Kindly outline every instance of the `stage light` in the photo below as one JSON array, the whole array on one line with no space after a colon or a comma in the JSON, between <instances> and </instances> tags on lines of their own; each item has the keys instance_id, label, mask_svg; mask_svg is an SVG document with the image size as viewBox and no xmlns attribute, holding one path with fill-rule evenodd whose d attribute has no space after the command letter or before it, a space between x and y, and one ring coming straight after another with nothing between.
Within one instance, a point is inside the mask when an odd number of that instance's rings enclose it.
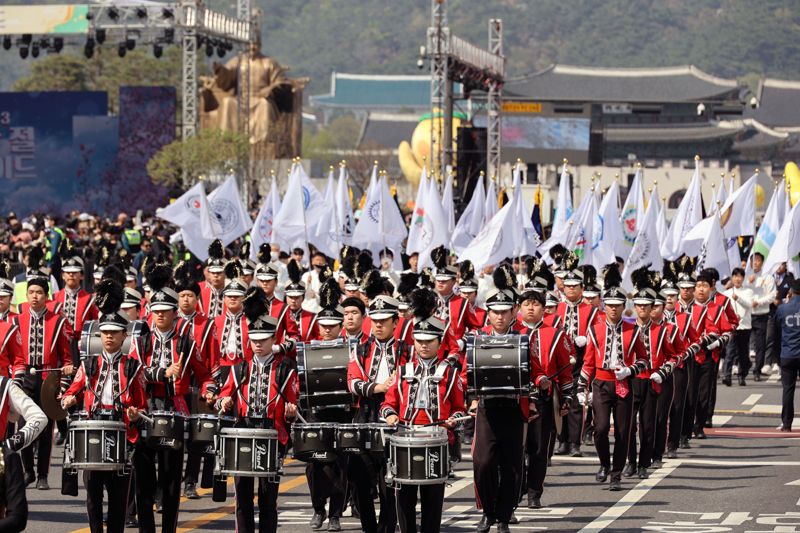
<instances>
[{"instance_id":1,"label":"stage light","mask_svg":"<svg viewBox=\"0 0 800 533\"><path fill-rule=\"evenodd\" d=\"M21 59L27 59L29 51L28 48L23 46L19 50L19 54Z\"/></svg>"},{"instance_id":2,"label":"stage light","mask_svg":"<svg viewBox=\"0 0 800 533\"><path fill-rule=\"evenodd\" d=\"M207 57L212 57L214 53L214 49L213 45L210 41L208 42L207 42L205 50L206 52Z\"/></svg>"},{"instance_id":3,"label":"stage light","mask_svg":"<svg viewBox=\"0 0 800 533\"><path fill-rule=\"evenodd\" d=\"M84 48L84 54L87 59L91 59L93 56L94 52L94 48L95 42L92 38L88 38Z\"/></svg>"},{"instance_id":4,"label":"stage light","mask_svg":"<svg viewBox=\"0 0 800 533\"><path fill-rule=\"evenodd\" d=\"M154 44L153 47L153 54L155 58L161 58L163 54L163 47L158 44Z\"/></svg>"},{"instance_id":5,"label":"stage light","mask_svg":"<svg viewBox=\"0 0 800 533\"><path fill-rule=\"evenodd\" d=\"M146 8L142 7L138 7L137 9L136 7L136 14L138 18L143 19L147 18L147 12Z\"/></svg>"},{"instance_id":6,"label":"stage light","mask_svg":"<svg viewBox=\"0 0 800 533\"><path fill-rule=\"evenodd\" d=\"M125 43L120 43L118 47L118 54L120 58L124 58L127 52L127 49Z\"/></svg>"},{"instance_id":7,"label":"stage light","mask_svg":"<svg viewBox=\"0 0 800 533\"><path fill-rule=\"evenodd\" d=\"M5 50L9 50L12 46L12 41L10 37L6 35L3 40L3 47Z\"/></svg>"},{"instance_id":8,"label":"stage light","mask_svg":"<svg viewBox=\"0 0 800 533\"><path fill-rule=\"evenodd\" d=\"M34 42L31 47L31 56L34 58L38 58L40 53L40 50L39 43Z\"/></svg>"},{"instance_id":9,"label":"stage light","mask_svg":"<svg viewBox=\"0 0 800 533\"><path fill-rule=\"evenodd\" d=\"M119 13L117 9L112 7L113 8L109 8L108 13L109 18L110 18L115 21L119 18Z\"/></svg>"},{"instance_id":10,"label":"stage light","mask_svg":"<svg viewBox=\"0 0 800 533\"><path fill-rule=\"evenodd\" d=\"M226 52L226 48L221 44L220 43L217 47L217 54L219 58L223 58L225 56Z\"/></svg>"},{"instance_id":11,"label":"stage light","mask_svg":"<svg viewBox=\"0 0 800 533\"><path fill-rule=\"evenodd\" d=\"M132 51L135 49L136 43L135 39L128 37L125 42L125 46L127 50Z\"/></svg>"},{"instance_id":12,"label":"stage light","mask_svg":"<svg viewBox=\"0 0 800 533\"><path fill-rule=\"evenodd\" d=\"M64 45L64 41L62 37L55 37L53 41L53 48L56 53L60 53L62 50Z\"/></svg>"},{"instance_id":13,"label":"stage light","mask_svg":"<svg viewBox=\"0 0 800 533\"><path fill-rule=\"evenodd\" d=\"M95 33L96 41L97 43L102 45L106 40L106 30L104 29L97 29Z\"/></svg>"},{"instance_id":14,"label":"stage light","mask_svg":"<svg viewBox=\"0 0 800 533\"><path fill-rule=\"evenodd\" d=\"M30 45L30 44L32 41L32 35L30 34L23 34L21 39L23 44L26 46Z\"/></svg>"},{"instance_id":15,"label":"stage light","mask_svg":"<svg viewBox=\"0 0 800 533\"><path fill-rule=\"evenodd\" d=\"M168 28L164 30L164 40L167 44L171 44L174 42L175 32L174 28Z\"/></svg>"},{"instance_id":16,"label":"stage light","mask_svg":"<svg viewBox=\"0 0 800 533\"><path fill-rule=\"evenodd\" d=\"M164 8L162 11L162 18L167 19L172 19L174 15L172 10L170 9Z\"/></svg>"}]
</instances>

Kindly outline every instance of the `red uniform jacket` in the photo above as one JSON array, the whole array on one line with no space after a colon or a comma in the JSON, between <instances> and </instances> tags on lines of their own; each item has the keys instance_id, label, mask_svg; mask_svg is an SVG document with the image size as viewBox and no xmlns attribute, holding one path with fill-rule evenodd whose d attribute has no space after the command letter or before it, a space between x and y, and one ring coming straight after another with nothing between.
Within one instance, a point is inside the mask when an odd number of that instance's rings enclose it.
<instances>
[{"instance_id":1,"label":"red uniform jacket","mask_svg":"<svg viewBox=\"0 0 800 533\"><path fill-rule=\"evenodd\" d=\"M195 313L192 319L187 325L189 333L192 335L200 355L208 371L214 378L218 377L220 364L220 348L215 321L209 319L204 315L200 313Z\"/></svg>"},{"instance_id":2,"label":"red uniform jacket","mask_svg":"<svg viewBox=\"0 0 800 533\"><path fill-rule=\"evenodd\" d=\"M718 336L732 331L731 327L727 320L723 309L710 301L703 304L693 301L691 306L687 308L686 312L690 315L692 324L700 338L700 343L704 345L708 343L709 336L714 335ZM722 349L718 348L712 351L704 349L700 350L695 356L695 360L701 365L710 354L714 361L719 361L721 350Z\"/></svg>"},{"instance_id":3,"label":"red uniform jacket","mask_svg":"<svg viewBox=\"0 0 800 533\"><path fill-rule=\"evenodd\" d=\"M39 364L32 360L28 350L31 315L28 310L14 318L14 323L19 327L21 344L26 365L33 367L46 369L59 367L71 364L72 358L70 349L69 332L69 327L64 317L47 309L44 318L44 330L43 363ZM47 373L42 374L42 379L46 379ZM62 377L62 382L66 382Z\"/></svg>"},{"instance_id":4,"label":"red uniform jacket","mask_svg":"<svg viewBox=\"0 0 800 533\"><path fill-rule=\"evenodd\" d=\"M719 292L715 291L715 292L712 298L713 303L714 303L722 308L728 324L732 327L731 331L735 331L738 327L740 321L730 300L727 296Z\"/></svg>"},{"instance_id":5,"label":"red uniform jacket","mask_svg":"<svg viewBox=\"0 0 800 533\"><path fill-rule=\"evenodd\" d=\"M428 409L417 408L415 404L418 392L422 385L421 380L424 373L424 367L413 350L409 361L402 366L398 374L403 376L387 391L380 410L381 416L385 418L390 415L397 415L401 421L408 424L421 425L436 421L445 420L451 417L463 416L466 411L463 386L459 374L450 366L442 362L438 362L444 372L439 382L435 384L429 398ZM432 374L437 368L437 362L434 362L430 370ZM412 375L417 380L411 379Z\"/></svg>"},{"instance_id":6,"label":"red uniform jacket","mask_svg":"<svg viewBox=\"0 0 800 533\"><path fill-rule=\"evenodd\" d=\"M18 315L9 308L4 314L0 314L0 321L10 322Z\"/></svg>"},{"instance_id":7,"label":"red uniform jacket","mask_svg":"<svg viewBox=\"0 0 800 533\"><path fill-rule=\"evenodd\" d=\"M607 323L603 322L592 327L589 332L589 337L584 358L584 362L581 372L581 380L588 384L594 379L602 381L616 381L614 368L603 368L604 363ZM638 333L638 328L633 324L622 322L622 361L625 366L633 367L631 376L635 376L648 368L648 357Z\"/></svg>"},{"instance_id":8,"label":"red uniform jacket","mask_svg":"<svg viewBox=\"0 0 800 533\"><path fill-rule=\"evenodd\" d=\"M143 368L139 360L122 355L117 364L119 379L118 387L113 391L113 395L125 408L133 406L140 410L146 410L147 406ZM96 359L97 365L92 376L88 380L87 387L87 373L85 362L81 364L72 383L64 395L76 396L80 402L82 396L84 408L89 414L90 419L97 409L115 409L115 405L109 405L101 404L102 392L102 384L98 381L109 371L105 358L101 355L93 355ZM122 409L122 417L127 427L127 437L130 442L135 442L138 438L138 431L130 422L126 409Z\"/></svg>"},{"instance_id":9,"label":"red uniform jacket","mask_svg":"<svg viewBox=\"0 0 800 533\"><path fill-rule=\"evenodd\" d=\"M277 344L281 344L286 342L287 338L298 339L300 334L296 323L290 317L289 309L283 300L274 297L270 302L270 315L277 319L278 323L274 337Z\"/></svg>"},{"instance_id":10,"label":"red uniform jacket","mask_svg":"<svg viewBox=\"0 0 800 533\"><path fill-rule=\"evenodd\" d=\"M476 316L471 305L467 299L459 295L453 295L449 300L448 304L449 310L449 319L446 321L447 329L452 329L453 335L456 340L462 339L468 330L474 330L483 326Z\"/></svg>"},{"instance_id":11,"label":"red uniform jacket","mask_svg":"<svg viewBox=\"0 0 800 533\"><path fill-rule=\"evenodd\" d=\"M176 411L188 416L189 412L184 396L189 392L191 376L187 369L191 368L191 374L194 374L197 383L201 385L201 394L204 395L208 392L216 392L217 388L207 369L197 349L194 339L187 332L187 322L179 320L175 326L175 331L169 341L170 351L166 360L167 366L181 360L181 373L173 379L166 377L166 368L161 366L161 362L153 357L157 334L154 330L150 332L148 342L144 343L131 343L131 355L144 364L144 377L150 387L151 397L164 398L170 398ZM147 353L138 353L143 345L147 345Z\"/></svg>"},{"instance_id":12,"label":"red uniform jacket","mask_svg":"<svg viewBox=\"0 0 800 533\"><path fill-rule=\"evenodd\" d=\"M317 321L317 315L304 309L299 309L299 316L290 311L286 314L289 315L289 321L294 325L293 332L296 336L293 338L298 341L305 342L315 339L319 336Z\"/></svg>"},{"instance_id":13,"label":"red uniform jacket","mask_svg":"<svg viewBox=\"0 0 800 533\"><path fill-rule=\"evenodd\" d=\"M72 338L79 339L85 322L98 319L100 313L94 303L94 295L80 289L77 295L75 318L74 323L69 323L72 334ZM53 301L63 314L66 295L66 289L61 289L53 296Z\"/></svg>"},{"instance_id":14,"label":"red uniform jacket","mask_svg":"<svg viewBox=\"0 0 800 533\"><path fill-rule=\"evenodd\" d=\"M577 304L578 314L578 336L588 336L591 327L598 323L598 309L588 304L582 302ZM566 312L567 313L568 304L562 301L557 305L555 314L559 317L559 326L564 329L569 336L570 332L567 329Z\"/></svg>"},{"instance_id":15,"label":"red uniform jacket","mask_svg":"<svg viewBox=\"0 0 800 533\"><path fill-rule=\"evenodd\" d=\"M296 405L298 388L297 375L294 369L288 364L281 364L282 358L273 358L272 362L265 367L265 371L269 372L266 403L266 412L253 410L249 404L251 377L252 373L258 371L257 363L253 360L242 362L233 367L220 393L220 398L233 398L235 413L238 417L252 417L273 419L280 443L286 444L288 440L288 428L290 424L285 419L285 400Z\"/></svg>"},{"instance_id":16,"label":"red uniform jacket","mask_svg":"<svg viewBox=\"0 0 800 533\"><path fill-rule=\"evenodd\" d=\"M562 329L546 326L543 320L538 326L526 329L535 358L538 352L538 360L545 374L549 376L554 375L553 381L558 385L562 398L570 396L573 388L572 367L570 363L570 357L575 355L575 348L573 343Z\"/></svg>"},{"instance_id":17,"label":"red uniform jacket","mask_svg":"<svg viewBox=\"0 0 800 533\"><path fill-rule=\"evenodd\" d=\"M642 379L649 379L653 372L657 371L665 365L670 364L664 369L663 373L667 374L671 372L671 367L677 363L680 353L676 352L673 340L677 335L677 327L667 323L658 324L651 322L646 326L642 327L637 324L642 341L646 351L649 356L649 368L644 370L638 374L637 378ZM652 382L653 387L656 392L660 392L662 385ZM649 352L646 350L649 342Z\"/></svg>"},{"instance_id":18,"label":"red uniform jacket","mask_svg":"<svg viewBox=\"0 0 800 533\"><path fill-rule=\"evenodd\" d=\"M475 329L479 329L487 324L488 316L488 310L478 307L472 307L473 311L475 315L478 325Z\"/></svg>"},{"instance_id":19,"label":"red uniform jacket","mask_svg":"<svg viewBox=\"0 0 800 533\"><path fill-rule=\"evenodd\" d=\"M239 363L243 359L232 353L228 353L226 339L223 339L226 315L224 312L213 320L215 326L216 334L218 338L218 346L220 354L218 360L218 366L232 366ZM241 341L242 345L242 352L245 360L249 360L252 355L252 352L249 343L248 329L247 320L243 312L240 316L242 337Z\"/></svg>"},{"instance_id":20,"label":"red uniform jacket","mask_svg":"<svg viewBox=\"0 0 800 533\"><path fill-rule=\"evenodd\" d=\"M19 380L23 379L26 373L26 360L22 345L21 337L18 325L8 322L0 322L0 375Z\"/></svg>"},{"instance_id":21,"label":"red uniform jacket","mask_svg":"<svg viewBox=\"0 0 800 533\"><path fill-rule=\"evenodd\" d=\"M348 390L356 396L356 405L360 405L361 397L371 398L375 395L374 388L379 384L375 382L379 368L380 357L376 357L378 342L373 336L369 336L363 343L357 344L355 350L351 352L350 361L348 367L347 380ZM389 374L395 371L405 356L393 336L386 344L388 352L384 357L388 357L387 361Z\"/></svg>"},{"instance_id":22,"label":"red uniform jacket","mask_svg":"<svg viewBox=\"0 0 800 533\"><path fill-rule=\"evenodd\" d=\"M691 346L693 351L699 351L699 345L700 337L693 325L689 314L679 311L675 311L674 316L667 318L665 315L665 321L675 326L674 338L673 343L675 352L679 355L677 367L684 368L686 357L690 356L687 352Z\"/></svg>"},{"instance_id":23,"label":"red uniform jacket","mask_svg":"<svg viewBox=\"0 0 800 533\"><path fill-rule=\"evenodd\" d=\"M202 312L205 316L209 316L209 310L211 299L211 286L205 281L199 282L200 290L200 307ZM223 303L220 307L220 314L224 314L225 312L224 300ZM219 289L220 293L223 289ZM210 318L216 318L215 316Z\"/></svg>"}]
</instances>

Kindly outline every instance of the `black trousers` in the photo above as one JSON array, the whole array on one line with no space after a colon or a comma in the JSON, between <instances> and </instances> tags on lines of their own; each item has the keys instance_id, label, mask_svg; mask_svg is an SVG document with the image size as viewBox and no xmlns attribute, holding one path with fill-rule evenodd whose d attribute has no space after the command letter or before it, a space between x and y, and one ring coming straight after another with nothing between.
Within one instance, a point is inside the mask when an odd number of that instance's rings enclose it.
<instances>
[{"instance_id":1,"label":"black trousers","mask_svg":"<svg viewBox=\"0 0 800 533\"><path fill-rule=\"evenodd\" d=\"M681 431L681 438L690 438L692 435L692 431L695 426L695 419L696 415L699 391L699 383L700 365L692 356L686 360L686 367L688 376L686 402L684 412L684 416Z\"/></svg>"},{"instance_id":2,"label":"black trousers","mask_svg":"<svg viewBox=\"0 0 800 533\"><path fill-rule=\"evenodd\" d=\"M594 443L601 465L609 468L611 480L620 480L627 456L633 418L633 394L631 390L623 399L616 394L615 382L595 380L592 384L595 427ZM613 462L610 450L609 436L612 414L614 422L615 435Z\"/></svg>"},{"instance_id":3,"label":"black trousers","mask_svg":"<svg viewBox=\"0 0 800 533\"><path fill-rule=\"evenodd\" d=\"M657 394L655 420L655 436L652 459L662 460L666 444L668 429L668 423L674 396L673 391L674 386L673 381L674 372L661 386L661 392Z\"/></svg>"},{"instance_id":4,"label":"black trousers","mask_svg":"<svg viewBox=\"0 0 800 533\"><path fill-rule=\"evenodd\" d=\"M538 498L542 496L547 469L547 465L552 447L551 443L555 427L554 412L549 402L539 410L540 416L533 421L528 423L526 450L528 459L527 472L527 492Z\"/></svg>"},{"instance_id":5,"label":"black trousers","mask_svg":"<svg viewBox=\"0 0 800 533\"><path fill-rule=\"evenodd\" d=\"M134 454L134 465L136 472L136 493L139 517L140 532L155 532L155 524L153 510L153 502L157 490L161 492L162 515L162 533L174 533L177 527L180 497L180 492L183 464L183 450L156 450L147 446L139 439ZM156 463L160 467L156 478Z\"/></svg>"},{"instance_id":6,"label":"black trousers","mask_svg":"<svg viewBox=\"0 0 800 533\"><path fill-rule=\"evenodd\" d=\"M688 392L688 361L684 368L676 367L671 375L673 388L672 402L669 411L669 416L667 440L667 445L668 449L673 450L677 449L681 438L683 434L682 430L684 423Z\"/></svg>"},{"instance_id":7,"label":"black trousers","mask_svg":"<svg viewBox=\"0 0 800 533\"><path fill-rule=\"evenodd\" d=\"M507 523L519 500L523 466L524 426L527 422L523 419L517 400L505 401L494 401L488 400L479 405L476 420L476 430L473 445L473 461L474 483L484 514L501 522Z\"/></svg>"},{"instance_id":8,"label":"black trousers","mask_svg":"<svg viewBox=\"0 0 800 533\"><path fill-rule=\"evenodd\" d=\"M736 330L734 334L733 339L726 347L725 358L723 366L724 372L724 376L730 380L732 377L732 368L735 363L738 367L738 375L741 379L747 376L750 368L749 347L751 336L751 330ZM760 367L756 365L756 373L760 373Z\"/></svg>"},{"instance_id":9,"label":"black trousers","mask_svg":"<svg viewBox=\"0 0 800 533\"><path fill-rule=\"evenodd\" d=\"M631 432L628 450L628 462L635 466L648 468L651 463L655 441L656 407L658 396L652 387L650 379L632 378L633 399ZM636 442L637 431L639 440L638 458Z\"/></svg>"},{"instance_id":10,"label":"black trousers","mask_svg":"<svg viewBox=\"0 0 800 533\"><path fill-rule=\"evenodd\" d=\"M796 384L800 370L800 358L781 358L780 362L781 366L781 381L783 389L781 419L782 417L782 425L791 429L794 416L794 399Z\"/></svg>"},{"instance_id":11,"label":"black trousers","mask_svg":"<svg viewBox=\"0 0 800 533\"><path fill-rule=\"evenodd\" d=\"M242 533L255 533L254 491L255 482L257 478L258 484L259 533L274 533L277 529L277 501L279 489L279 481L271 482L264 478L243 477L235 476L234 481L236 504L236 514L237 532Z\"/></svg>"},{"instance_id":12,"label":"black trousers","mask_svg":"<svg viewBox=\"0 0 800 533\"><path fill-rule=\"evenodd\" d=\"M401 533L417 533L416 506L419 492L421 507L421 525L420 532L425 533L438 533L440 529L445 487L445 483L430 485L405 485L400 488L395 489L395 498L398 522Z\"/></svg>"},{"instance_id":13,"label":"black trousers","mask_svg":"<svg viewBox=\"0 0 800 533\"><path fill-rule=\"evenodd\" d=\"M758 375L761 374L761 369L765 364L767 352L767 337L770 317L769 313L761 315L752 315L751 318L753 343L755 352L755 363L754 374ZM749 358L749 345L748 347L748 360Z\"/></svg>"},{"instance_id":14,"label":"black trousers","mask_svg":"<svg viewBox=\"0 0 800 533\"><path fill-rule=\"evenodd\" d=\"M347 475L355 492L354 496L360 515L362 530L367 533L392 533L395 529L397 520L393 488L387 486L385 481L387 460L385 456L362 453L350 457ZM379 517L377 520L373 500L373 490L376 485L380 503Z\"/></svg>"},{"instance_id":15,"label":"black trousers","mask_svg":"<svg viewBox=\"0 0 800 533\"><path fill-rule=\"evenodd\" d=\"M713 413L713 398L717 384L716 380L718 365L709 354L703 363L698 366L696 375L697 387L697 396L694 425L695 434L704 427L706 422L710 420Z\"/></svg>"},{"instance_id":16,"label":"black trousers","mask_svg":"<svg viewBox=\"0 0 800 533\"><path fill-rule=\"evenodd\" d=\"M34 471L34 446L37 450L36 467L37 476L46 478L48 476L53 442L53 421L49 418L46 427L33 443L22 450L21 453L24 469L26 473ZM36 404L41 407L41 396L42 374L40 373L33 375L26 373L23 382L23 389L26 394L33 399Z\"/></svg>"},{"instance_id":17,"label":"black trousers","mask_svg":"<svg viewBox=\"0 0 800 533\"><path fill-rule=\"evenodd\" d=\"M779 324L775 319L776 308L771 307L769 314L766 336L766 349L765 362L769 364L780 363L781 338Z\"/></svg>"},{"instance_id":18,"label":"black trousers","mask_svg":"<svg viewBox=\"0 0 800 533\"><path fill-rule=\"evenodd\" d=\"M311 494L312 504L315 513L325 514L328 501L329 505L327 514L331 517L341 517L344 509L347 485L347 456L337 456L337 461L331 463L311 462L306 464L305 472Z\"/></svg>"},{"instance_id":19,"label":"black trousers","mask_svg":"<svg viewBox=\"0 0 800 533\"><path fill-rule=\"evenodd\" d=\"M104 533L103 516L103 510L104 490L108 495L108 514L107 533L122 533L125 528L125 510L129 484L129 475L121 475L114 472L92 471L84 471L83 478L86 491L86 505L91 533Z\"/></svg>"},{"instance_id":20,"label":"black trousers","mask_svg":"<svg viewBox=\"0 0 800 533\"><path fill-rule=\"evenodd\" d=\"M577 402L572 402L569 411L563 421L561 436L561 442L565 442L573 445L581 445L582 435L584 427L584 418L583 407ZM583 364L585 348L576 348L576 361L572 368L573 381L577 383Z\"/></svg>"},{"instance_id":21,"label":"black trousers","mask_svg":"<svg viewBox=\"0 0 800 533\"><path fill-rule=\"evenodd\" d=\"M184 478L185 483L197 484L199 479L201 488L211 488L213 484L214 457L210 455L205 455L199 452L188 450L187 454ZM200 476L201 468L202 461L202 477Z\"/></svg>"}]
</instances>

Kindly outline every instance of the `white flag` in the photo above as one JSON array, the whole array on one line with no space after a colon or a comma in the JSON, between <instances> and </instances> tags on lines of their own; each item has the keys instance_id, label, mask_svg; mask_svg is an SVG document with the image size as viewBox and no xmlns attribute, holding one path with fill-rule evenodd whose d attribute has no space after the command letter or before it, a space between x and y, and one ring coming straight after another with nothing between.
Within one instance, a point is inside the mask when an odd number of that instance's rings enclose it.
<instances>
[{"instance_id":1,"label":"white flag","mask_svg":"<svg viewBox=\"0 0 800 533\"><path fill-rule=\"evenodd\" d=\"M751 253L759 252L766 259L769 255L772 248L775 242L776 236L781 227L782 223L785 218L787 199L784 183L780 182L779 186L774 190L762 222L757 233Z\"/></svg>"},{"instance_id":2,"label":"white flag","mask_svg":"<svg viewBox=\"0 0 800 533\"><path fill-rule=\"evenodd\" d=\"M255 261L261 244L267 243L271 243L273 238L273 220L280 208L280 203L277 186L276 177L273 175L271 179L271 185L270 190L263 202L257 216L250 234L251 238L250 260ZM277 210L274 209L277 205Z\"/></svg>"},{"instance_id":3,"label":"white flag","mask_svg":"<svg viewBox=\"0 0 800 533\"><path fill-rule=\"evenodd\" d=\"M376 267L380 263L379 252L385 247L392 249L395 261L395 268L399 263L401 267L400 253L402 242L407 236L407 231L401 214L384 178L376 179L370 183L361 217L356 225L353 236L353 246L370 249L373 253L373 260ZM373 177L377 176L375 171Z\"/></svg>"},{"instance_id":4,"label":"white flag","mask_svg":"<svg viewBox=\"0 0 800 533\"><path fill-rule=\"evenodd\" d=\"M226 246L249 231L253 224L239 194L236 178L231 176L208 196L210 206L220 226L220 232L218 237Z\"/></svg>"},{"instance_id":5,"label":"white flag","mask_svg":"<svg viewBox=\"0 0 800 533\"><path fill-rule=\"evenodd\" d=\"M658 200L657 230L659 247L664 241L668 232L668 228L666 218L666 207L658 194L657 185L653 186L654 197Z\"/></svg>"},{"instance_id":6,"label":"white flag","mask_svg":"<svg viewBox=\"0 0 800 533\"><path fill-rule=\"evenodd\" d=\"M644 194L642 186L642 170L640 166L637 169L626 199L621 210L620 220L622 225L623 235L623 239L617 242L615 248L617 255L626 260L629 255L638 233L638 225L643 218L645 213L644 198Z\"/></svg>"},{"instance_id":7,"label":"white flag","mask_svg":"<svg viewBox=\"0 0 800 533\"><path fill-rule=\"evenodd\" d=\"M351 243L354 225L354 220L348 185L348 175L346 167L341 165L336 190L336 207L337 223L339 226L339 233L341 236L342 245Z\"/></svg>"},{"instance_id":8,"label":"white flag","mask_svg":"<svg viewBox=\"0 0 800 533\"><path fill-rule=\"evenodd\" d=\"M448 234L452 234L455 228L455 216L453 182L453 177L452 173L449 173L443 190L442 199L442 204L448 226Z\"/></svg>"},{"instance_id":9,"label":"white flag","mask_svg":"<svg viewBox=\"0 0 800 533\"><path fill-rule=\"evenodd\" d=\"M552 223L551 236L559 234L566 230L567 221L571 218L573 211L572 193L570 185L570 178L566 162L563 166L559 181L554 218Z\"/></svg>"},{"instance_id":10,"label":"white flag","mask_svg":"<svg viewBox=\"0 0 800 533\"><path fill-rule=\"evenodd\" d=\"M519 257L535 254L542 241L533 226L531 219L531 214L527 212L522 196L521 183L521 169L517 169L514 174L512 203L515 203L514 216L515 220L512 227L514 231L514 256Z\"/></svg>"},{"instance_id":11,"label":"white flag","mask_svg":"<svg viewBox=\"0 0 800 533\"><path fill-rule=\"evenodd\" d=\"M590 189L585 194L578 208L568 222L567 238L562 243L567 249L574 252L580 260L580 264L592 264L592 240L594 233L593 227L599 208L598 209L597 197L594 190Z\"/></svg>"},{"instance_id":12,"label":"white flag","mask_svg":"<svg viewBox=\"0 0 800 533\"><path fill-rule=\"evenodd\" d=\"M764 272L771 274L775 272L780 263L786 262L788 271L796 277L800 276L800 264L799 260L800 250L800 202L797 202L791 209L777 234L769 255L765 261L763 267Z\"/></svg>"},{"instance_id":13,"label":"white flag","mask_svg":"<svg viewBox=\"0 0 800 533\"><path fill-rule=\"evenodd\" d=\"M332 165L329 169L328 178L327 176L326 186L322 194L322 197L327 200L329 197L332 198L335 190L334 169Z\"/></svg>"},{"instance_id":14,"label":"white flag","mask_svg":"<svg viewBox=\"0 0 800 533\"><path fill-rule=\"evenodd\" d=\"M720 217L723 233L726 237L745 236L755 235L755 213L757 176L755 173L751 178L735 191L722 205Z\"/></svg>"},{"instance_id":15,"label":"white flag","mask_svg":"<svg viewBox=\"0 0 800 533\"><path fill-rule=\"evenodd\" d=\"M619 184L615 179L602 199L593 227L592 250L592 259L591 264L600 272L604 266L615 261L615 243L623 238L622 227L619 217Z\"/></svg>"},{"instance_id":16,"label":"white flag","mask_svg":"<svg viewBox=\"0 0 800 533\"><path fill-rule=\"evenodd\" d=\"M699 164L696 160L694 173L689 187L680 204L669 228L666 239L662 242L661 251L663 258L670 260L675 260L684 254L683 241L687 233L702 220L702 201Z\"/></svg>"},{"instance_id":17,"label":"white flag","mask_svg":"<svg viewBox=\"0 0 800 533\"><path fill-rule=\"evenodd\" d=\"M337 213L335 199L335 186L333 178L333 170L330 171L326 192L321 199L322 205L314 209L308 209L306 213L307 225L311 226L309 230L308 241L328 257L337 258L341 247L341 238L338 231ZM309 181L307 186L315 191L316 189ZM308 221L314 221L309 225Z\"/></svg>"},{"instance_id":18,"label":"white flag","mask_svg":"<svg viewBox=\"0 0 800 533\"><path fill-rule=\"evenodd\" d=\"M423 166L416 196L414 210L412 214L411 222L408 233L408 239L406 247L408 254L418 253L425 247L422 239L425 226L427 196L430 189L430 185L426 167Z\"/></svg>"},{"instance_id":19,"label":"white flag","mask_svg":"<svg viewBox=\"0 0 800 533\"><path fill-rule=\"evenodd\" d=\"M713 214L702 222L708 221L704 226L708 228L705 239L697 255L697 271L707 268L714 268L718 270L721 279L731 276L731 266L730 266L726 240L723 235L718 214Z\"/></svg>"},{"instance_id":20,"label":"white flag","mask_svg":"<svg viewBox=\"0 0 800 533\"><path fill-rule=\"evenodd\" d=\"M459 261L471 260L477 272L486 266L496 264L508 257L513 257L514 253L513 230L514 212L515 206L513 201L506 204L479 232L459 256Z\"/></svg>"},{"instance_id":21,"label":"white flag","mask_svg":"<svg viewBox=\"0 0 800 533\"><path fill-rule=\"evenodd\" d=\"M280 209L274 218L273 227L273 240L284 250L289 252L296 247L307 249L307 230L305 217L303 185L299 170L300 164L294 164L289 177L288 184Z\"/></svg>"},{"instance_id":22,"label":"white flag","mask_svg":"<svg viewBox=\"0 0 800 533\"><path fill-rule=\"evenodd\" d=\"M488 223L499 210L498 201L498 193L496 189L496 182L492 178L489 183L486 193L486 197L484 207L484 223Z\"/></svg>"},{"instance_id":23,"label":"white flag","mask_svg":"<svg viewBox=\"0 0 800 533\"><path fill-rule=\"evenodd\" d=\"M655 188L651 193L649 203L644 216L640 223L636 238L630 254L624 266L622 287L629 291L634 289L631 279L632 272L642 267L649 265L652 270L660 271L662 266L662 258L659 247L658 231L657 227L660 208L660 203Z\"/></svg>"},{"instance_id":24,"label":"white flag","mask_svg":"<svg viewBox=\"0 0 800 533\"><path fill-rule=\"evenodd\" d=\"M453 232L451 245L456 254L460 254L472 240L479 233L484 222L485 194L483 180L483 175L478 179L473 191L472 196L467 206L463 212Z\"/></svg>"},{"instance_id":25,"label":"white flag","mask_svg":"<svg viewBox=\"0 0 800 533\"><path fill-rule=\"evenodd\" d=\"M433 267L433 262L430 255L433 249L440 246L449 244L450 233L447 228L447 220L437 188L435 180L431 178L428 190L423 199L424 203L421 215L415 217L413 225L417 231L419 257L418 268ZM421 212L415 209L415 215Z\"/></svg>"},{"instance_id":26,"label":"white flag","mask_svg":"<svg viewBox=\"0 0 800 533\"><path fill-rule=\"evenodd\" d=\"M157 212L157 216L179 227L181 231L182 239L185 245L199 260L204 261L208 260L208 247L222 231L217 220L212 214L208 200L206 196L203 182L199 182L186 192L173 203L165 208Z\"/></svg>"}]
</instances>

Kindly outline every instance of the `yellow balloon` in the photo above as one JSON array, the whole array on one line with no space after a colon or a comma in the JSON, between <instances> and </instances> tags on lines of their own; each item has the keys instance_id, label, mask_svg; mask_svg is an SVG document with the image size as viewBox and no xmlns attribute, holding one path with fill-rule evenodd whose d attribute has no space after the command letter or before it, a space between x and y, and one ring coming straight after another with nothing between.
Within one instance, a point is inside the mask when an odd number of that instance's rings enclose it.
<instances>
[{"instance_id":1,"label":"yellow balloon","mask_svg":"<svg viewBox=\"0 0 800 533\"><path fill-rule=\"evenodd\" d=\"M785 173L786 180L789 186L790 200L793 207L800 199L800 169L795 162L788 162L785 166L784 175Z\"/></svg>"},{"instance_id":2,"label":"yellow balloon","mask_svg":"<svg viewBox=\"0 0 800 533\"><path fill-rule=\"evenodd\" d=\"M399 147L400 165L407 180L414 186L418 184L421 172L422 161L426 161L430 166L431 158L431 130L434 126L435 119L438 133L436 141L437 145L441 142L441 135L443 119L438 111L434 114L435 118L431 118L430 114L419 122L412 134L410 145L404 141ZM457 130L461 125L461 118L454 115L452 123L453 150L456 149L456 140Z\"/></svg>"},{"instance_id":3,"label":"yellow balloon","mask_svg":"<svg viewBox=\"0 0 800 533\"><path fill-rule=\"evenodd\" d=\"M763 188L760 184L756 184L755 194L756 198L756 207L759 209L763 207L765 198L765 192Z\"/></svg>"}]
</instances>

